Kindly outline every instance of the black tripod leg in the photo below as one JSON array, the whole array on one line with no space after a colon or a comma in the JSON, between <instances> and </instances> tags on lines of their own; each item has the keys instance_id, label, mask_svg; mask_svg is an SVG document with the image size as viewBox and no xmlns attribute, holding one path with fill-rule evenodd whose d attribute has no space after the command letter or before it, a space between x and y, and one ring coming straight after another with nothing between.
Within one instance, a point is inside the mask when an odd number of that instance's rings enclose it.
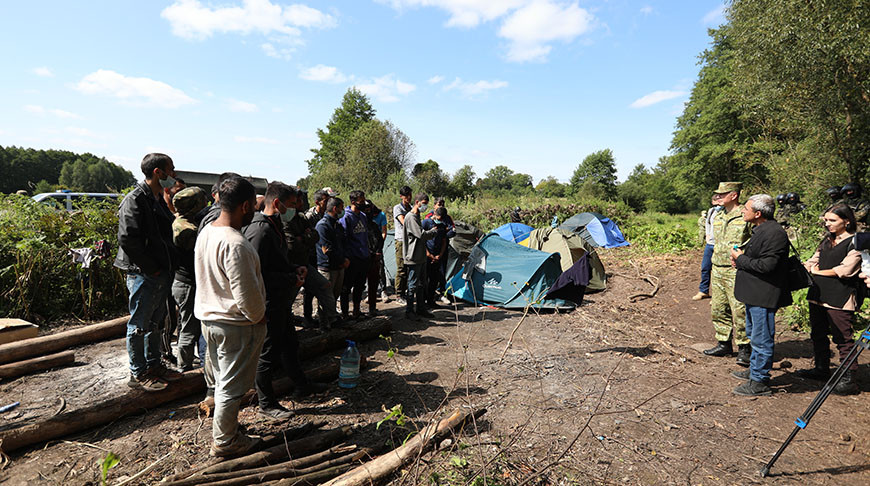
<instances>
[{"instance_id":1,"label":"black tripod leg","mask_svg":"<svg viewBox=\"0 0 870 486\"><path fill-rule=\"evenodd\" d=\"M760 471L762 477L766 477L769 473L774 464L800 430L804 429L821 406L831 393L842 378L845 373L853 364L864 349L870 347L870 325L862 333L860 338L855 344L850 352L811 403L805 411L795 422L796 426L769 462Z\"/></svg>"}]
</instances>

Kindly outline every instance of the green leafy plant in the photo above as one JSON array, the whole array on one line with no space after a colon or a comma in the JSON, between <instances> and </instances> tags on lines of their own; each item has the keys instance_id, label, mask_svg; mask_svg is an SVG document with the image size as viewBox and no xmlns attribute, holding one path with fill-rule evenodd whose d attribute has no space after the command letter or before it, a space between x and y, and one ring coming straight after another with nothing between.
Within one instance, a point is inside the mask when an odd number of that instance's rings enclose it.
<instances>
[{"instance_id":1,"label":"green leafy plant","mask_svg":"<svg viewBox=\"0 0 870 486\"><path fill-rule=\"evenodd\" d=\"M117 466L120 462L120 458L112 452L109 452L103 459L99 461L101 472L101 482L104 486L107 485L107 478L109 470Z\"/></svg>"}]
</instances>

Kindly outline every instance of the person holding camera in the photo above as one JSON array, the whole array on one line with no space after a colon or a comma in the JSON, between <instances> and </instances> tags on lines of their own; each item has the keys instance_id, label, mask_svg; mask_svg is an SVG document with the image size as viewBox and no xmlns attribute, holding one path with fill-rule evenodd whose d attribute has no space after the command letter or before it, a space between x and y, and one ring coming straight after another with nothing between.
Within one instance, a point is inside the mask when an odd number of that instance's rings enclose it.
<instances>
[{"instance_id":1,"label":"person holding camera","mask_svg":"<svg viewBox=\"0 0 870 486\"><path fill-rule=\"evenodd\" d=\"M751 345L750 365L748 370L734 371L731 376L747 381L733 389L734 394L745 396L768 396L773 392L768 385L773 359L776 310L792 304L791 294L788 288L788 270L786 264L790 245L787 234L780 224L774 220L775 203L773 197L766 194L758 194L750 197L742 209L744 222L753 225L752 235L742 250L735 244L730 253L733 266L737 269L734 292L735 297L745 305L745 329Z\"/></svg>"},{"instance_id":2,"label":"person holding camera","mask_svg":"<svg viewBox=\"0 0 870 486\"><path fill-rule=\"evenodd\" d=\"M814 284L808 291L809 310L814 359L814 368L796 372L801 377L826 382L830 376L830 342L827 335L831 333L842 362L854 347L853 328L856 310L860 308L858 290L861 256L852 243L857 225L854 212L845 204L836 204L824 216L824 222L828 233L823 239L815 253L804 265L813 277ZM858 365L855 361L845 373L834 389L837 394L853 394L858 393L854 375Z\"/></svg>"}]
</instances>

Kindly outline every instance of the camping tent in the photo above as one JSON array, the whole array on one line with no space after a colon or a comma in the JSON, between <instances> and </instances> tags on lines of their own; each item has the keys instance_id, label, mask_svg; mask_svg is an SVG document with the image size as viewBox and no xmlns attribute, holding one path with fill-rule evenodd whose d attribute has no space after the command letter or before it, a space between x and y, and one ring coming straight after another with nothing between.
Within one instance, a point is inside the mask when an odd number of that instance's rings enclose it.
<instances>
[{"instance_id":1,"label":"camping tent","mask_svg":"<svg viewBox=\"0 0 870 486\"><path fill-rule=\"evenodd\" d=\"M585 240L595 247L600 247L611 248L625 246L629 245L617 225L610 219L598 213L590 212L585 212L573 216L565 221L559 228L571 232L577 233Z\"/></svg>"},{"instance_id":2,"label":"camping tent","mask_svg":"<svg viewBox=\"0 0 870 486\"><path fill-rule=\"evenodd\" d=\"M473 249L463 268L447 283L448 291L458 298L476 304L488 304L505 308L523 309L529 304L537 308L551 308L570 309L575 307L574 303L557 299L543 299L546 294L562 273L559 254L546 253L514 244L501 238L497 234L491 233L484 236Z\"/></svg>"},{"instance_id":3,"label":"camping tent","mask_svg":"<svg viewBox=\"0 0 870 486\"><path fill-rule=\"evenodd\" d=\"M500 236L504 239L511 242L518 243L526 238L534 228L521 223L508 223L501 226L492 231Z\"/></svg>"},{"instance_id":4,"label":"camping tent","mask_svg":"<svg viewBox=\"0 0 870 486\"><path fill-rule=\"evenodd\" d=\"M484 236L484 233L475 226L459 221L454 221L454 228L455 236L450 238L447 250L447 266L445 278L448 280L456 274L462 267L478 240Z\"/></svg>"},{"instance_id":5,"label":"camping tent","mask_svg":"<svg viewBox=\"0 0 870 486\"><path fill-rule=\"evenodd\" d=\"M395 279L397 271L396 256L396 250L394 234L394 230L389 229L386 236L383 250L384 264L388 288L392 288L395 284Z\"/></svg>"},{"instance_id":6,"label":"camping tent","mask_svg":"<svg viewBox=\"0 0 870 486\"><path fill-rule=\"evenodd\" d=\"M559 253L561 257L561 268L563 272L569 270L583 255L587 255L587 263L591 273L587 290L591 292L605 290L606 286L606 276L604 267L594 247L578 235L559 228L546 227L533 230L527 239L519 244L523 246L549 253Z\"/></svg>"}]
</instances>

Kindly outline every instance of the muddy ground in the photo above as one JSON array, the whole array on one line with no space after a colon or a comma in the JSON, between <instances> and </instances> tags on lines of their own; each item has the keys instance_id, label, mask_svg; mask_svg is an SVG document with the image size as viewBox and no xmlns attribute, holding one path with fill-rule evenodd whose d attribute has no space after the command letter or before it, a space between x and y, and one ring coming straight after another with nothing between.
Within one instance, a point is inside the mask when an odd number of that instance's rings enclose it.
<instances>
[{"instance_id":1,"label":"muddy ground","mask_svg":"<svg viewBox=\"0 0 870 486\"><path fill-rule=\"evenodd\" d=\"M779 327L772 384L773 397L747 398L732 395L734 358L707 358L697 351L713 343L708 301L694 302L700 253L652 258L621 249L602 253L610 278L607 292L589 295L581 308L562 314L528 314L502 360L502 352L524 313L466 306L437 310L434 321L410 322L394 304L382 306L395 329L388 340L369 341L359 346L370 362L357 389L343 390L333 386L326 396L307 402L282 401L299 414L290 424L325 418L331 426L360 424L351 442L385 448L400 442L427 419L464 407L486 407L487 413L455 438L393 478L395 484L677 484L700 485L765 484L870 484L870 420L864 408L870 389L867 366L870 355L861 357L860 396L832 396L776 464L773 477L762 479L757 472L793 428L793 420L803 412L821 386L795 377L794 370L812 366L809 336ZM0 482L11 485L100 484L98 461L110 451L121 457L121 463L109 472L109 484L116 484L171 452L140 484L150 484L206 460L210 438L210 420L197 416L198 395L77 435L14 453L0 476ZM66 411L125 391L127 375L124 340L115 340L77 348L77 366L33 375L0 384L0 405L20 400L20 408L0 415L0 427L52 415L63 404ZM255 407L246 408L240 418L252 433L272 433L281 427L258 420ZM388 421L377 430L375 423L387 415L383 410L400 404L411 423L401 428ZM654 298L630 302L629 296L652 289L649 283L636 277L639 273L659 278L660 289Z\"/></svg>"}]
</instances>

